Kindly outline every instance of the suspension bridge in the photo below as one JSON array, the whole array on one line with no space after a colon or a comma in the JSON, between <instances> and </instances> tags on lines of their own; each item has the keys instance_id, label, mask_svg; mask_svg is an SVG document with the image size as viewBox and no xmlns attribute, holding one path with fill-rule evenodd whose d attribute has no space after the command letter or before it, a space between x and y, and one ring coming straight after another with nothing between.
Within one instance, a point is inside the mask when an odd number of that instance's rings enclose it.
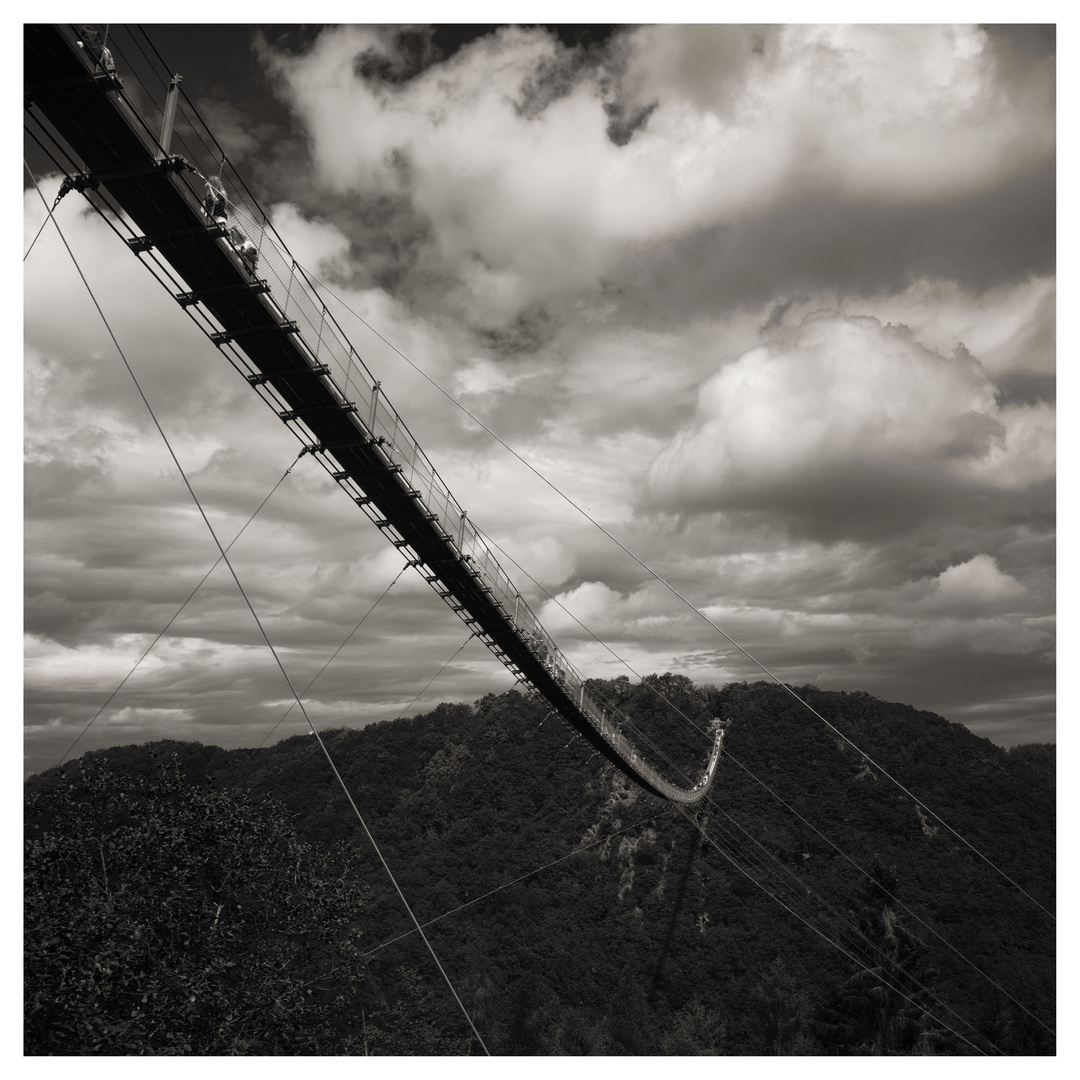
<instances>
[{"instance_id":1,"label":"suspension bridge","mask_svg":"<svg viewBox=\"0 0 1080 1080\"><path fill-rule=\"evenodd\" d=\"M522 684L536 692L604 758L651 793L684 806L702 801L712 786L722 748L722 731L715 731L701 776L689 778L647 756L629 735L629 719L588 692L585 679L554 642L365 365L195 109L181 91L181 77L171 73L134 29L113 27L106 38L67 25L32 25L25 28L25 108L68 176L60 192L79 191L101 210L121 237L329 474L460 618Z\"/></svg>"},{"instance_id":2,"label":"suspension bridge","mask_svg":"<svg viewBox=\"0 0 1080 1080\"><path fill-rule=\"evenodd\" d=\"M722 732L702 732L702 774L687 778L654 747L647 757L632 739L630 718L588 692L585 679L558 648L498 561L491 546L448 488L320 298L312 279L294 258L169 70L140 30L114 27L105 35L72 26L25 27L25 108L40 144L66 178L60 192L80 191L299 440L303 453L311 454L432 588L522 683L536 692L603 757L649 792L680 806L711 846L815 932L849 955L845 933L863 936L818 896L816 909L827 908L840 930L835 938L818 910L802 909L804 885L785 890L766 858L725 840L723 848L687 808L708 799L722 749ZM989 980L1042 1027L1051 1030L996 983ZM807 708L846 742L851 742L804 702ZM425 931L401 895L421 937ZM925 805L883 770L923 810Z\"/></svg>"}]
</instances>

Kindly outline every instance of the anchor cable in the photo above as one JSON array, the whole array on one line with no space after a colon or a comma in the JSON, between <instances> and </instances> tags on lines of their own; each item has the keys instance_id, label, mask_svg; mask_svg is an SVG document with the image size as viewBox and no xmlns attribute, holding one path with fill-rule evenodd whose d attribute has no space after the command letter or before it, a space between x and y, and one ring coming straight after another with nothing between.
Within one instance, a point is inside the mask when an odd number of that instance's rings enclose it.
<instances>
[{"instance_id":1,"label":"anchor cable","mask_svg":"<svg viewBox=\"0 0 1080 1080\"><path fill-rule=\"evenodd\" d=\"M55 218L53 222L122 360L190 495L231 574L264 641L306 720L340 786L416 928L485 1054L490 1054L471 1017L422 928L368 827L324 742L312 723L282 661L223 547L198 498L131 366ZM44 197L38 186L38 191L44 202Z\"/></svg>"}]
</instances>

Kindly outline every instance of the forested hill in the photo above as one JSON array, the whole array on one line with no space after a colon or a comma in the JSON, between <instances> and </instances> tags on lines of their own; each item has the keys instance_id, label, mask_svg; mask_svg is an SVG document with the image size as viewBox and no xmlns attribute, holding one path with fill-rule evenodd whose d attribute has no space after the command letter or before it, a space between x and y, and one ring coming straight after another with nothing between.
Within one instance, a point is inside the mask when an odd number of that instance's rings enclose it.
<instances>
[{"instance_id":1,"label":"forested hill","mask_svg":"<svg viewBox=\"0 0 1080 1080\"><path fill-rule=\"evenodd\" d=\"M781 688L764 683L698 688L681 676L663 675L634 688L625 680L592 684L689 769L708 752L708 737L674 721L653 687L702 725L717 716L726 724L725 754L709 801L691 817L626 783L543 705L512 692L406 719L320 733L404 893L426 932L489 1051L496 1054L684 1054L1053 1053L1055 945L1055 912L1055 758L1052 744L1003 749L940 717L863 694L797 690L816 710L931 810L929 814ZM313 737L298 736L258 751L171 741L99 752L27 780L27 1051L31 1053L479 1053L480 1047L417 934L407 916Z\"/></svg>"}]
</instances>

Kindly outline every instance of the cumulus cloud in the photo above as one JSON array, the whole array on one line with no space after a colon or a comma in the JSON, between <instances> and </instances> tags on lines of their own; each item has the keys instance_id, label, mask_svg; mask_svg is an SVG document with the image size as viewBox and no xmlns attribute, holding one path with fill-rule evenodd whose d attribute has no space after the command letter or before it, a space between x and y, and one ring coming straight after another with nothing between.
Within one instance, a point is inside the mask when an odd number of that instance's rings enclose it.
<instances>
[{"instance_id":1,"label":"cumulus cloud","mask_svg":"<svg viewBox=\"0 0 1080 1080\"><path fill-rule=\"evenodd\" d=\"M528 308L625 275L641 244L677 242L694 230L759 228L769 210L827 197L832 204L829 240L806 238L804 225L787 224L788 243L837 244L843 205L951 203L1030 173L1051 160L1054 145L1052 57L1030 66L1023 86L1007 93L995 83L996 54L985 31L968 27L641 27L612 38L603 54L582 62L545 31L506 28L476 40L446 61L397 82L373 77L361 59L379 56L395 64L401 40L388 32L347 27L324 31L310 51L294 56L266 49L265 59L310 132L319 181L337 191L404 193L431 225L425 257L429 269L453 278L456 293L476 321L510 322ZM612 111L634 116L646 108L648 122L621 146L608 132ZM522 107L522 93L530 88L530 107Z\"/></svg>"},{"instance_id":2,"label":"cumulus cloud","mask_svg":"<svg viewBox=\"0 0 1080 1080\"><path fill-rule=\"evenodd\" d=\"M813 189L839 191L848 197L907 202L977 191L1024 167L1019 157L1045 158L1053 146L1053 129L1043 118L1052 99L1053 63L1032 66L1025 98L1004 96L995 86L995 58L986 32L972 27L794 26L765 30L750 28L647 27L638 32L627 81L640 80L644 97L657 96L661 102L649 130L662 133L666 126L693 125L714 138L702 142L690 164L694 179L728 179L713 196L697 196L727 217L752 208L761 200ZM729 179L736 170L757 189L735 187ZM724 193L740 196L724 205Z\"/></svg>"},{"instance_id":3,"label":"cumulus cloud","mask_svg":"<svg viewBox=\"0 0 1080 1080\"><path fill-rule=\"evenodd\" d=\"M542 622L556 633L572 638L589 639L591 631L603 640L659 640L669 635L676 624L689 622L691 616L688 610L654 581L623 594L600 581L586 581L545 603L540 612Z\"/></svg>"},{"instance_id":4,"label":"cumulus cloud","mask_svg":"<svg viewBox=\"0 0 1080 1080\"><path fill-rule=\"evenodd\" d=\"M999 399L1003 382L1010 385L1020 380L1041 380L1044 399L1053 401L1053 378L1056 367L1056 279L1050 274L979 290L951 278L916 277L899 290L864 293L856 298L834 290L796 293L779 298L769 312L763 330L795 326L819 309L874 316L882 324L906 325L921 344L937 353L950 354L960 345L973 355L997 386Z\"/></svg>"},{"instance_id":5,"label":"cumulus cloud","mask_svg":"<svg viewBox=\"0 0 1080 1080\"><path fill-rule=\"evenodd\" d=\"M833 514L839 498L846 502L842 527L857 529L861 516L879 516L890 501L897 507L896 523L915 522L973 483L990 487L1034 486L1053 476L1052 410L1048 407L1001 409L995 399L995 387L977 361L961 348L948 357L921 346L907 328L880 324L876 319L820 313L721 368L701 389L696 415L657 456L648 473L648 505L687 514L730 509L770 509L811 520Z\"/></svg>"},{"instance_id":6,"label":"cumulus cloud","mask_svg":"<svg viewBox=\"0 0 1080 1080\"><path fill-rule=\"evenodd\" d=\"M317 275L327 274L339 279L350 274L350 264L347 257L350 244L348 237L334 223L309 219L294 204L282 203L272 208L271 219L275 228L280 234L289 250L297 262Z\"/></svg>"},{"instance_id":7,"label":"cumulus cloud","mask_svg":"<svg viewBox=\"0 0 1080 1080\"><path fill-rule=\"evenodd\" d=\"M1024 594L1026 590L1022 584L1010 576L1001 572L993 558L985 554L979 554L967 562L946 568L936 579L937 590L944 597L978 601L1011 599Z\"/></svg>"}]
</instances>

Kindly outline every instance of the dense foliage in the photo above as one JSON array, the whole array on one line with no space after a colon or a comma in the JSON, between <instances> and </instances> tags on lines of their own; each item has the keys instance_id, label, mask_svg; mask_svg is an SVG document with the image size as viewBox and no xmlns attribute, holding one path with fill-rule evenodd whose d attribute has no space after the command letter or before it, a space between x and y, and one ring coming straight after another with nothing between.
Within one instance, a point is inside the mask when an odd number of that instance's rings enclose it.
<instances>
[{"instance_id":1,"label":"dense foliage","mask_svg":"<svg viewBox=\"0 0 1080 1080\"><path fill-rule=\"evenodd\" d=\"M643 736L664 747L673 769L694 772L708 752L708 726L714 717L726 724L725 757L709 804L689 817L625 782L541 704L513 692L422 716L322 735L374 836L492 1054L1045 1054L1054 1052L1054 757L1052 747L1028 746L1006 752L959 725L866 695L799 688L849 743L775 686L741 684L698 688L680 676L653 676L639 687L624 680L589 684L596 695L617 701ZM151 1006L112 984L133 965L143 987L151 970L189 979L186 949L210 950L198 956L205 1015L170 1013L172 1042L114 1042L112 1052L477 1054L478 1046L331 775L315 739L301 735L264 750L225 751L191 742L108 751L113 776L94 797L54 769L28 781L28 1047L34 1052L89 1052L102 1036L88 1030L76 1051L61 1018L78 1015L98 1030L123 1009ZM289 1020L247 1044L230 1041L223 1015L239 1016L225 948L216 967L211 933L218 893L200 878L208 866L233 866L238 883L283 865L281 855L267 856L262 843L294 844L311 866L302 889L283 892L276 926L288 924L296 952L289 962L297 985L328 969L311 1001L279 994L282 1007L313 1009L311 1022ZM173 938L158 931L138 967L133 931L149 913L117 908L118 829L140 851L169 836L172 854L155 865L155 896L181 888L162 869L166 861L180 866L184 895L170 902ZM150 816L119 824L105 790L162 789ZM207 841L184 808L222 799L221 815L244 823ZM282 942L241 921L232 940L256 958ZM321 895L333 910L319 924L336 928L330 942L316 944L304 906ZM165 793L152 752L174 754L185 779ZM51 953L60 923L80 925L61 961ZM93 971L115 949L104 997ZM103 777L102 754L86 755L87 777ZM927 809L886 779L864 754L904 785ZM987 865L988 857L1031 896L1031 900ZM81 988L68 988L66 972L84 972ZM59 903L44 896L65 881Z\"/></svg>"},{"instance_id":2,"label":"dense foliage","mask_svg":"<svg viewBox=\"0 0 1080 1080\"><path fill-rule=\"evenodd\" d=\"M347 1045L353 1004L360 978L357 919L363 901L348 852L300 842L283 805L187 784L174 763L165 764L151 782L92 767L76 768L72 780L29 797L26 810L31 827L25 855L25 968L26 1052L62 1054L266 1054L318 1052L322 1045Z\"/></svg>"}]
</instances>

